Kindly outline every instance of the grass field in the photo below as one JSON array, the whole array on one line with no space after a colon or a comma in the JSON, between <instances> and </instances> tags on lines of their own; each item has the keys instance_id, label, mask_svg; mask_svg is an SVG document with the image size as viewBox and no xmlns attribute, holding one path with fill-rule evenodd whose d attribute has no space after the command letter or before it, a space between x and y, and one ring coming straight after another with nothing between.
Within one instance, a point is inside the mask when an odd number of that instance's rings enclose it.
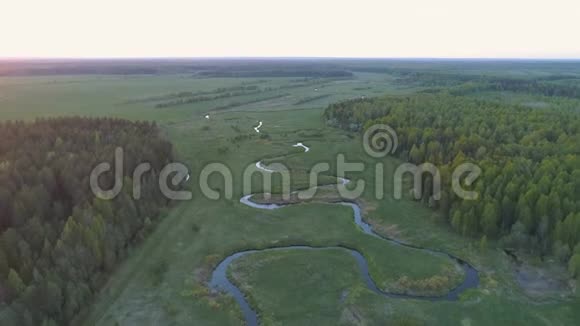
<instances>
[{"instance_id":1,"label":"grass field","mask_svg":"<svg viewBox=\"0 0 580 326\"><path fill-rule=\"evenodd\" d=\"M98 116L114 116L132 119L147 119L162 122L180 122L202 113L228 104L245 102L256 98L287 94L284 98L231 107L230 110L287 109L317 107L342 99L381 94L387 91L393 92L405 92L393 83L393 78L388 75L363 73L346 80L324 79L318 80L317 84L300 87L284 88L298 84L295 78L272 78L264 82L264 78L193 78L189 76L162 75L148 76L46 76L24 77L0 77L0 104L2 108L1 120L16 119L32 119L43 116L75 115ZM239 96L160 109L156 109L153 102L132 102L136 100L182 92L210 91L221 88L249 85L256 84L261 88L272 88L272 90L265 90L259 95ZM302 99L323 94L330 95L319 100L297 105L293 105Z\"/></svg>"},{"instance_id":2,"label":"grass field","mask_svg":"<svg viewBox=\"0 0 580 326\"><path fill-rule=\"evenodd\" d=\"M480 272L482 283L478 289L465 294L459 302L436 302L383 298L366 289L358 274L353 257L340 250L263 253L245 257L233 266L231 273L257 308L263 325L491 325L571 325L580 318L580 299L574 294L557 292L540 297L530 297L515 281L510 259L492 243L481 252L476 241L452 233L435 213L411 201L396 201L389 196L379 202L373 198L373 160L364 154L358 135L327 127L321 117L323 105L342 99L414 91L398 86L389 74L357 73L353 79L330 80L319 85L263 91L261 98L283 92L290 95L214 111L221 106L249 101L254 94L158 109L150 103L128 101L177 92L194 92L258 82L264 78L218 78L198 79L185 76L156 76L122 77L117 76L31 77L0 78L0 119L31 119L41 116L73 115L108 116L157 121L174 145L177 155L192 171L191 188L194 194L193 200L174 204L150 236L132 251L127 259L116 271L91 307L76 322L80 325L238 325L243 323L240 310L231 297L209 291L206 285L211 269L228 254L242 249L297 244L320 246L347 244L360 250L369 262L371 273L379 285L389 288L401 278L422 279L449 273L455 265L446 259L376 241L356 229L349 208L327 204L304 204L273 211L255 210L239 203L242 173L245 167L266 157L275 158L289 166L297 180L305 180L304 174L315 162L328 162L335 167L337 153L345 154L348 161L361 160L369 167L365 172L347 176L351 179L363 179L368 183L363 199L366 218L389 235L409 243L448 251L471 262ZM199 189L197 176L206 163L223 162L233 171L235 186L233 198L214 201L204 198ZM269 78L265 84L273 88L293 84L293 78ZM312 149L304 154L290 145L302 141ZM389 174L399 162L390 158L383 161ZM258 121L263 121L262 138L252 130ZM210 182L218 188L222 184L217 177ZM390 184L386 181L387 195L392 193ZM320 97L297 105L300 100ZM235 136L246 136L234 143ZM210 119L202 118L209 111ZM294 187L305 186L299 182Z\"/></svg>"}]
</instances>

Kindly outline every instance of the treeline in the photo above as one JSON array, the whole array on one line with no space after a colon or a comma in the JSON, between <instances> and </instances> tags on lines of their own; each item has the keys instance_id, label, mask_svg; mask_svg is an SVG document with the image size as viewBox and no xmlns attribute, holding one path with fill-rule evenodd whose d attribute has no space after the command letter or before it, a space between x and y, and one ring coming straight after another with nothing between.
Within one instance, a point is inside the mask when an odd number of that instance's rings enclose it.
<instances>
[{"instance_id":1,"label":"treeline","mask_svg":"<svg viewBox=\"0 0 580 326\"><path fill-rule=\"evenodd\" d=\"M214 111L224 110L236 107L266 101L284 97L291 95L288 93L283 93L281 94L277 94L264 97L260 97L254 98L244 101L236 101L219 106L212 109Z\"/></svg>"},{"instance_id":2,"label":"treeline","mask_svg":"<svg viewBox=\"0 0 580 326\"><path fill-rule=\"evenodd\" d=\"M219 88L212 91L193 93L195 92L181 92L158 97L151 97L146 101L163 101L156 104L154 108L164 108L196 103L241 96L254 95L281 90L321 85L332 82L337 79L328 79L310 78L303 81L277 86L272 86L261 88L255 85L245 86L237 86L225 88ZM242 105L233 103L232 105L226 104L225 108ZM250 100L247 104L257 102L263 100ZM271 98L281 97L285 95L272 95Z\"/></svg>"},{"instance_id":3,"label":"treeline","mask_svg":"<svg viewBox=\"0 0 580 326\"><path fill-rule=\"evenodd\" d=\"M162 95L152 96L140 98L129 100L124 103L138 103L157 102L181 98L195 97L209 95L224 93L228 92L243 91L254 91L260 89L255 85L245 85L243 82L241 86L237 86L217 88L212 90L206 91L196 91L198 92L188 91L176 92Z\"/></svg>"},{"instance_id":4,"label":"treeline","mask_svg":"<svg viewBox=\"0 0 580 326\"><path fill-rule=\"evenodd\" d=\"M9 59L0 61L0 76L66 75L151 75L172 74L183 75L187 74L193 77L317 77L351 77L352 73L335 60L289 59L57 59L53 60L49 59L28 60Z\"/></svg>"},{"instance_id":5,"label":"treeline","mask_svg":"<svg viewBox=\"0 0 580 326\"><path fill-rule=\"evenodd\" d=\"M256 77L260 78L267 77L306 77L325 78L348 77L352 77L353 75L351 71L336 69L305 69L299 70L292 68L288 69L281 69L263 70L259 69L251 70L243 70L237 71L229 69L203 71L199 73L199 76L221 78L249 78Z\"/></svg>"},{"instance_id":6,"label":"treeline","mask_svg":"<svg viewBox=\"0 0 580 326\"><path fill-rule=\"evenodd\" d=\"M380 98L351 100L330 105L324 114L328 124L356 131L378 123L387 124L397 131L399 144L397 152L404 159L417 164L429 162L438 166L442 177L441 200L435 201L432 197L432 178L425 174L422 201L441 212L453 229L467 236L480 237L483 244L489 238L496 238L507 248L514 248L542 255L553 254L568 265L572 275L580 276L580 115L577 111L548 108L544 109L533 109L443 94L419 94L411 96L395 96ZM474 185L479 194L478 200L463 200L452 191L450 176L454 169L464 161L479 165L483 172Z\"/></svg>"},{"instance_id":7,"label":"treeline","mask_svg":"<svg viewBox=\"0 0 580 326\"><path fill-rule=\"evenodd\" d=\"M188 97L187 95L179 96L179 98L168 101L157 103L154 108L164 108L178 106L195 103L210 101L226 98L249 95L253 95L262 93L264 91L254 86L248 86L243 89L236 91L226 91L212 95L204 95Z\"/></svg>"},{"instance_id":8,"label":"treeline","mask_svg":"<svg viewBox=\"0 0 580 326\"><path fill-rule=\"evenodd\" d=\"M553 96L580 99L580 87L575 85L536 80L516 79L498 79L480 83L471 83L460 86L451 90L451 94L456 95L463 95L485 91L507 91L533 94L551 97Z\"/></svg>"},{"instance_id":9,"label":"treeline","mask_svg":"<svg viewBox=\"0 0 580 326\"><path fill-rule=\"evenodd\" d=\"M572 75L551 75L543 77L533 78L515 78L461 74L444 72L423 72L409 71L399 72L394 73L399 76L399 82L424 87L435 87L435 89L428 89L424 91L429 93L442 92L448 92L454 95L466 95L480 92L493 91L507 91L519 93L523 93L553 97L553 96L577 99L580 99L580 86L574 84L570 81L580 81L580 76Z\"/></svg>"},{"instance_id":10,"label":"treeline","mask_svg":"<svg viewBox=\"0 0 580 326\"><path fill-rule=\"evenodd\" d=\"M328 97L332 95L330 94L323 94L318 96L306 97L301 99L295 102L293 105L300 105L316 101L317 100L323 99Z\"/></svg>"},{"instance_id":11,"label":"treeline","mask_svg":"<svg viewBox=\"0 0 580 326\"><path fill-rule=\"evenodd\" d=\"M129 121L109 118L97 119L72 117L65 118L37 120L31 123L17 122L0 123L0 325L11 325L67 325L73 317L90 304L94 295L114 268L125 256L129 246L143 237L158 216L161 208L168 203L158 190L156 176L164 165L172 159L172 145L161 137L160 131L154 123ZM117 147L124 148L124 188L114 200L106 201L97 199L90 190L89 181L90 172L99 163L108 162L114 167L114 152ZM149 162L153 170L142 177L141 200L133 200L131 175L135 166L142 162ZM100 182L103 189L113 185L113 172L102 175Z\"/></svg>"}]
</instances>

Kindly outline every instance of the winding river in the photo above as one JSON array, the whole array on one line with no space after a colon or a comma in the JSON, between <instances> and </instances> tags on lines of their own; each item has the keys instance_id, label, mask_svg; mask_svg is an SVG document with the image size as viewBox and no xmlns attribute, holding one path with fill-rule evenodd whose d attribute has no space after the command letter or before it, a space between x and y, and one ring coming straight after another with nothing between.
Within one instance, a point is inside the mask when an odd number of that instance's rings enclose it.
<instances>
[{"instance_id":1,"label":"winding river","mask_svg":"<svg viewBox=\"0 0 580 326\"><path fill-rule=\"evenodd\" d=\"M244 256L259 252L287 250L313 250L342 249L347 251L355 258L360 274L368 289L379 295L392 298L412 299L434 301L456 301L465 290L478 287L479 283L479 277L478 272L472 265L458 257L446 252L434 249L425 248L405 243L380 235L374 231L371 225L364 221L359 204L349 202L338 202L334 204L346 205L352 209L355 224L367 235L379 238L389 243L446 257L453 260L463 268L465 276L463 282L443 295L437 296L426 296L396 293L387 292L379 289L370 274L368 264L362 253L352 248L334 246L316 247L301 245L239 251L230 255L220 262L213 271L209 285L211 289L224 291L232 296L240 306L247 325L255 326L259 324L257 312L251 307L241 290L228 279L227 270L234 261ZM271 210L295 204L260 204L251 200L253 195L247 195L240 198L240 203L253 208ZM343 184L349 183L348 179L339 178L339 182ZM267 168L260 166L266 170Z\"/></svg>"},{"instance_id":2,"label":"winding river","mask_svg":"<svg viewBox=\"0 0 580 326\"><path fill-rule=\"evenodd\" d=\"M305 152L307 152L311 149L310 148L306 146L301 142L299 142L291 146L296 147L301 147L303 148Z\"/></svg>"}]
</instances>

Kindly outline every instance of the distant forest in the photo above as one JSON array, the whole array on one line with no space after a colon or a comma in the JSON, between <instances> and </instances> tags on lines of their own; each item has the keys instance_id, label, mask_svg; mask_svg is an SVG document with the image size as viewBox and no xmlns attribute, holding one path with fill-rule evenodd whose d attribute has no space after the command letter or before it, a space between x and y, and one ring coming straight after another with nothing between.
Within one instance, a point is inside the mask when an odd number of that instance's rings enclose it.
<instances>
[{"instance_id":1,"label":"distant forest","mask_svg":"<svg viewBox=\"0 0 580 326\"><path fill-rule=\"evenodd\" d=\"M313 77L320 78L353 77L352 73L336 63L295 59L291 60L255 59L169 59L118 59L114 60L100 59L93 60L24 60L0 61L0 76L31 76L54 75L144 75L167 74L189 74L193 77L209 78L214 77Z\"/></svg>"},{"instance_id":2,"label":"distant forest","mask_svg":"<svg viewBox=\"0 0 580 326\"><path fill-rule=\"evenodd\" d=\"M18 122L0 122L0 304L6 306L0 318L0 325L37 325L52 326L68 324L75 315L90 304L94 295L114 268L126 256L128 247L143 238L153 225L161 210L168 203L159 192L155 176L166 163L172 160L172 145L161 137L160 131L154 123L109 119L73 118L40 119L30 123ZM119 146L124 149L124 190L112 201L97 200L89 188L90 171L100 162L110 162L113 167L114 150ZM133 200L131 175L134 167L141 162L149 162L154 172L143 175L141 200ZM108 173L101 178L102 188L113 183L113 173Z\"/></svg>"},{"instance_id":3,"label":"distant forest","mask_svg":"<svg viewBox=\"0 0 580 326\"><path fill-rule=\"evenodd\" d=\"M498 239L504 247L524 251L541 256L554 255L569 267L572 276L580 276L580 113L576 110L551 108L539 109L483 101L468 97L445 94L419 94L407 96L390 96L379 98L352 100L329 105L324 114L328 124L353 131L362 131L376 123L387 124L396 130L399 142L398 153L402 159L418 164L431 162L440 168L442 179L442 193L439 202L432 199L432 178L425 173L422 201L440 212L452 228L463 235L480 238L483 244L490 239ZM471 162L480 166L483 172L474 185L481 197L477 200L462 200L451 191L451 174L454 168L464 162Z\"/></svg>"}]
</instances>

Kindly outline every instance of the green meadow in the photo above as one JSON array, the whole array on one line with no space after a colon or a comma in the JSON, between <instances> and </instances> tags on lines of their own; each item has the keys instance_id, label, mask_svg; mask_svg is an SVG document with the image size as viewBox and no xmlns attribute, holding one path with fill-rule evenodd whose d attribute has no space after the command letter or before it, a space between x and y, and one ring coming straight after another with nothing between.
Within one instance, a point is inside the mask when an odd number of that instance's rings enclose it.
<instances>
[{"instance_id":1,"label":"green meadow","mask_svg":"<svg viewBox=\"0 0 580 326\"><path fill-rule=\"evenodd\" d=\"M301 204L270 211L251 208L241 204L243 170L263 159L286 164L292 173L293 189L305 188L308 170L316 163L327 162L331 166L324 183L335 173L337 154L343 154L348 161L365 163L366 171L348 173L349 180L365 180L366 188L360 201L365 219L384 235L415 245L447 251L470 262L479 272L480 286L463 294L459 301L431 301L416 299L385 298L368 290L358 272L354 258L344 249L266 252L245 256L233 264L229 273L258 313L262 325L572 325L580 319L580 299L570 291L554 291L535 297L516 281L515 267L510 258L492 241L482 249L478 240L453 233L436 212L410 200L394 200L391 174L400 162L397 158L372 159L364 152L360 135L327 126L322 116L325 106L336 101L387 94L411 93L422 88L397 83L397 78L387 73L356 72L353 78L317 80L309 83L291 78L195 78L185 75L0 77L0 119L10 120L67 115L102 116L155 121L173 144L177 159L188 167L192 176L186 185L193 194L193 200L172 203L152 233L131 250L124 262L118 266L94 301L75 321L76 325L239 325L244 323L240 308L230 295L210 290L207 284L213 268L229 254L242 250L293 245L324 246L345 246L359 250L368 261L371 275L380 288L405 292L400 279L416 281L440 277L449 279L444 292L461 282L464 274L451 259L394 245L366 235L354 225L351 208L345 206L318 202ZM222 163L232 171L234 185L233 198L207 199L199 188L199 172L209 163ZM195 94L195 102L161 108L155 106L160 97L174 98L180 92L223 94L219 89L255 85L261 92L228 96L207 100ZM381 162L385 169L385 198L377 200L374 195L375 184L374 166ZM536 103L543 99L518 96L508 100L519 103ZM214 174L208 182L214 189L223 189L223 180ZM301 141L311 149L307 154L291 145ZM253 131L259 120L263 122L260 134ZM263 191L260 185L252 185L255 192ZM536 262L539 268L547 263Z\"/></svg>"}]
</instances>

